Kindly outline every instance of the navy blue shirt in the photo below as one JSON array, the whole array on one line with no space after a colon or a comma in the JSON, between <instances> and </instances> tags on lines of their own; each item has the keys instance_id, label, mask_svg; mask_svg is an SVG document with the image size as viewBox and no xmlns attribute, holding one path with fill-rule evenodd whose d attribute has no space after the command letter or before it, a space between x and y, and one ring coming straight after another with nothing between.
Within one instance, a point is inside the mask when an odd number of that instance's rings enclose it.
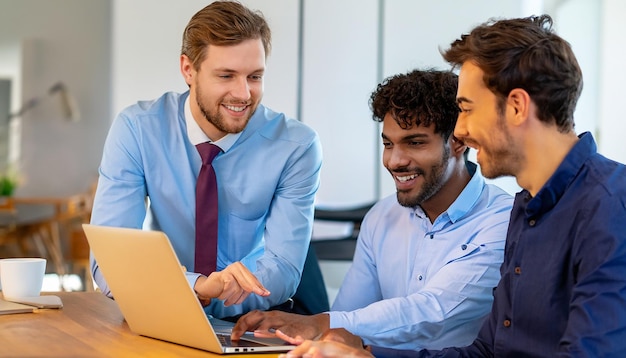
<instances>
[{"instance_id":1,"label":"navy blue shirt","mask_svg":"<svg viewBox=\"0 0 626 358\"><path fill-rule=\"evenodd\" d=\"M599 155L591 133L584 133L553 175L534 198L525 189L516 195L507 236L504 261L501 267L501 279L496 289L492 310L472 345L462 348L450 348L440 351L403 352L374 348L373 353L378 357L402 356L415 357L626 357L626 167Z\"/></svg>"}]
</instances>

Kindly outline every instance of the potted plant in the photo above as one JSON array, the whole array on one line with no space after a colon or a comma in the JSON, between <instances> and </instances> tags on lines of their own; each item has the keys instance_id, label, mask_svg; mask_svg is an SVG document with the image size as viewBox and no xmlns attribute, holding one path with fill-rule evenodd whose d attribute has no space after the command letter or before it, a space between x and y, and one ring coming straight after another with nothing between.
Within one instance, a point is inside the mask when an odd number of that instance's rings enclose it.
<instances>
[{"instance_id":1,"label":"potted plant","mask_svg":"<svg viewBox=\"0 0 626 358\"><path fill-rule=\"evenodd\" d=\"M16 170L10 165L8 169L0 172L0 198L4 199L12 197L19 183L19 177Z\"/></svg>"},{"instance_id":2,"label":"potted plant","mask_svg":"<svg viewBox=\"0 0 626 358\"><path fill-rule=\"evenodd\" d=\"M14 178L10 176L6 175L2 175L0 178L0 196L5 197L11 197L13 194L17 186L17 180Z\"/></svg>"}]
</instances>

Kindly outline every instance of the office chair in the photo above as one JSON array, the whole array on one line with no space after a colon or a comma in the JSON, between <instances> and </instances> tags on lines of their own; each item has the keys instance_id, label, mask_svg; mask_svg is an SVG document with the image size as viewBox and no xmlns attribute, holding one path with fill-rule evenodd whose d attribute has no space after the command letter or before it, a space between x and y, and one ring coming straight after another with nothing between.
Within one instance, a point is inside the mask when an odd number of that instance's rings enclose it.
<instances>
[{"instance_id":1,"label":"office chair","mask_svg":"<svg viewBox=\"0 0 626 358\"><path fill-rule=\"evenodd\" d=\"M353 257L360 228L361 223L365 215L375 203L371 202L353 208L345 209L326 209L316 208L314 215L315 221L340 222L350 223L352 227L348 234L335 237L310 240L312 245L319 260L334 260L351 261Z\"/></svg>"},{"instance_id":2,"label":"office chair","mask_svg":"<svg viewBox=\"0 0 626 358\"><path fill-rule=\"evenodd\" d=\"M338 222L347 222L352 224L352 230L347 236L319 239L312 239L309 246L299 286L291 300L281 305L271 308L296 313L310 315L325 312L330 310L329 300L323 276L319 264L319 260L340 260L351 261L356 247L356 241L362 220L374 203L368 203L364 205L348 209L327 209L315 208L314 220Z\"/></svg>"}]
</instances>

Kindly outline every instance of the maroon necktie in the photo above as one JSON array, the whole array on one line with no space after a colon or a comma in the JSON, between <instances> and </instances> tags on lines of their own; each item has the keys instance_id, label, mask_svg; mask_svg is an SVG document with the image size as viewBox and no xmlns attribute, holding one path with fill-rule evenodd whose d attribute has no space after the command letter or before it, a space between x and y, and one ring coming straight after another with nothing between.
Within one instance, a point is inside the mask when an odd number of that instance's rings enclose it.
<instances>
[{"instance_id":1,"label":"maroon necktie","mask_svg":"<svg viewBox=\"0 0 626 358\"><path fill-rule=\"evenodd\" d=\"M218 213L218 203L217 182L214 170L212 164L213 159L222 151L218 146L214 145L209 142L201 143L196 146L202 159L202 166L197 180L196 189L196 231L195 254L195 272L200 273L207 276L216 270L217 258Z\"/></svg>"}]
</instances>

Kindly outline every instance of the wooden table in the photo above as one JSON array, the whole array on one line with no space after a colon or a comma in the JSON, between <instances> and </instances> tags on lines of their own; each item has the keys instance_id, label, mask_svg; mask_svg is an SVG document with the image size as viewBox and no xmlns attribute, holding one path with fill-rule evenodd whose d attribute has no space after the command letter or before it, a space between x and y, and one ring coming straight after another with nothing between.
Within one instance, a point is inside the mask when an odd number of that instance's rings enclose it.
<instances>
[{"instance_id":1,"label":"wooden table","mask_svg":"<svg viewBox=\"0 0 626 358\"><path fill-rule=\"evenodd\" d=\"M188 347L141 336L131 332L116 303L98 292L56 292L50 293L60 297L64 305L63 309L40 309L33 313L0 315L0 356L21 357L186 357L199 357L276 358L278 354L264 354L219 355Z\"/></svg>"}]
</instances>

